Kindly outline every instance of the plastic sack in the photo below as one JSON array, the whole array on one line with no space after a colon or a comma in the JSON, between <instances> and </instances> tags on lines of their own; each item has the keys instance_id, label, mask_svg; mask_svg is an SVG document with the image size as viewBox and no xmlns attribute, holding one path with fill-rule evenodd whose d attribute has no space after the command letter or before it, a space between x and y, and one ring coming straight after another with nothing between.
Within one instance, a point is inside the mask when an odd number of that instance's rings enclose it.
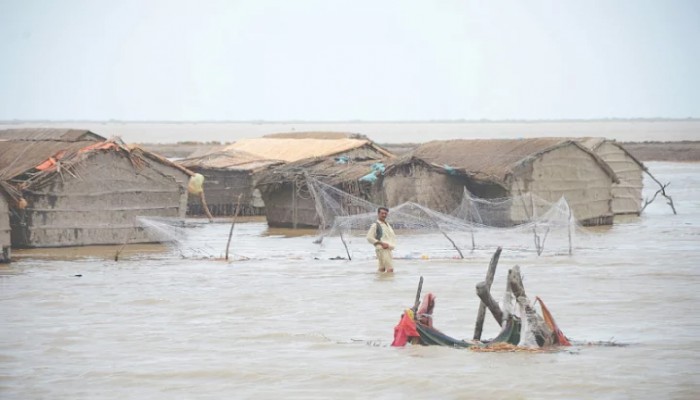
<instances>
[{"instance_id":1,"label":"plastic sack","mask_svg":"<svg viewBox=\"0 0 700 400\"><path fill-rule=\"evenodd\" d=\"M199 194L203 192L203 190L204 176L198 173L197 173L190 177L188 184L188 192L191 194Z\"/></svg>"}]
</instances>

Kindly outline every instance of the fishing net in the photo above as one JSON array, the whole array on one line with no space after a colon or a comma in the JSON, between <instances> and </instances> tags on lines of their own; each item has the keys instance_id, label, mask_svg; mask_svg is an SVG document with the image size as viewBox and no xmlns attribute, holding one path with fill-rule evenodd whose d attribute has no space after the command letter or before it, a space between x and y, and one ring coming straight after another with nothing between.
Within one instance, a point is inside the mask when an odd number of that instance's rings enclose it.
<instances>
[{"instance_id":1,"label":"fishing net","mask_svg":"<svg viewBox=\"0 0 700 400\"><path fill-rule=\"evenodd\" d=\"M553 204L529 193L511 198L495 199L483 199L475 197L465 188L461 202L452 213L446 214L412 202L404 203L391 208L388 220L399 236L401 244L395 252L395 258L430 258L434 257L463 258L465 250L492 249L498 246L506 246L512 250L534 251L538 254L572 254L578 224L564 197ZM315 202L316 209L321 221L319 242L323 242L323 238L339 236L344 244L348 257L352 258L354 252L366 253L367 244L364 236L368 228L376 219L378 205L307 176L307 184Z\"/></svg>"}]
</instances>

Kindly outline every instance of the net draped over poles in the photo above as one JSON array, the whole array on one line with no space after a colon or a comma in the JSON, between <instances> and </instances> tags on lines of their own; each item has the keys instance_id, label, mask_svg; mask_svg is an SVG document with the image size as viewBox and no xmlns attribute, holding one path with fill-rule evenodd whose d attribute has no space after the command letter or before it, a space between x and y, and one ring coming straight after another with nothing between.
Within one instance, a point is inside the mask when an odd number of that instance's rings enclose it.
<instances>
[{"instance_id":1,"label":"net draped over poles","mask_svg":"<svg viewBox=\"0 0 700 400\"><path fill-rule=\"evenodd\" d=\"M490 248L502 245L525 251L535 251L539 254L572 254L578 224L566 200L562 198L553 204L529 193L509 198L493 199L475 198L465 187L462 200L458 207L449 214L439 212L413 202L407 202L390 208L389 221L400 236L401 245L396 255L400 257L422 256L423 246L439 244L446 247L439 249L425 249L426 252L437 252L436 256L454 257L460 250L474 250L478 248ZM352 250L364 251L361 246L366 247L364 235L371 224L376 221L378 205L345 192L307 175L306 180L314 199L320 222L320 238L340 235L349 243ZM424 235L441 233L440 239L425 240Z\"/></svg>"}]
</instances>

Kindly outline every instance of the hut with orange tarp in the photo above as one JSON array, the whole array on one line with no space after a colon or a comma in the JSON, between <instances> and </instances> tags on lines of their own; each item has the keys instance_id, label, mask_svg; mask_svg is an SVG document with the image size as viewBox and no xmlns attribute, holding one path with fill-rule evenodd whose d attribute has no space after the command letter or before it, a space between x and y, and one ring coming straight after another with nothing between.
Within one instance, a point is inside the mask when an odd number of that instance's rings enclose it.
<instances>
[{"instance_id":1,"label":"hut with orange tarp","mask_svg":"<svg viewBox=\"0 0 700 400\"><path fill-rule=\"evenodd\" d=\"M191 172L157 155L138 148L130 148L117 138L108 140L90 131L57 129L14 129L0 132L0 182L9 213L9 223L11 230L11 245L15 248L52 247L153 242L138 223L137 217L184 217L187 198L186 187ZM0 211L0 240L2 236L2 211Z\"/></svg>"}]
</instances>

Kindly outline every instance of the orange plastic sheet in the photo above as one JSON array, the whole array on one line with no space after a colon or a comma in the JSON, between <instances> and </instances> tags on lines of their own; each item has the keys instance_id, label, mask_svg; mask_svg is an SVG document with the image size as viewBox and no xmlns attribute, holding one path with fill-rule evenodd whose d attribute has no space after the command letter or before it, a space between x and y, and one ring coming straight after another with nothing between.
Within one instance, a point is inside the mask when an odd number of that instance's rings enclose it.
<instances>
[{"instance_id":1,"label":"orange plastic sheet","mask_svg":"<svg viewBox=\"0 0 700 400\"><path fill-rule=\"evenodd\" d=\"M57 163L65 156L66 152L65 150L61 150L34 168L41 171L47 171L55 168ZM78 150L78 153L83 153L92 151L97 150L118 149L119 147L116 143L108 141L104 142L100 142L90 145Z\"/></svg>"},{"instance_id":2,"label":"orange plastic sheet","mask_svg":"<svg viewBox=\"0 0 700 400\"><path fill-rule=\"evenodd\" d=\"M57 163L65 154L65 150L61 150L37 166L35 168L41 171L45 171L54 168Z\"/></svg>"},{"instance_id":3,"label":"orange plastic sheet","mask_svg":"<svg viewBox=\"0 0 700 400\"><path fill-rule=\"evenodd\" d=\"M572 346L568 339L559 328L556 323L552 315L540 297L536 297L535 301L539 302L542 310L543 317L546 323L552 331L556 334L557 338L558 344L564 346Z\"/></svg>"}]
</instances>

